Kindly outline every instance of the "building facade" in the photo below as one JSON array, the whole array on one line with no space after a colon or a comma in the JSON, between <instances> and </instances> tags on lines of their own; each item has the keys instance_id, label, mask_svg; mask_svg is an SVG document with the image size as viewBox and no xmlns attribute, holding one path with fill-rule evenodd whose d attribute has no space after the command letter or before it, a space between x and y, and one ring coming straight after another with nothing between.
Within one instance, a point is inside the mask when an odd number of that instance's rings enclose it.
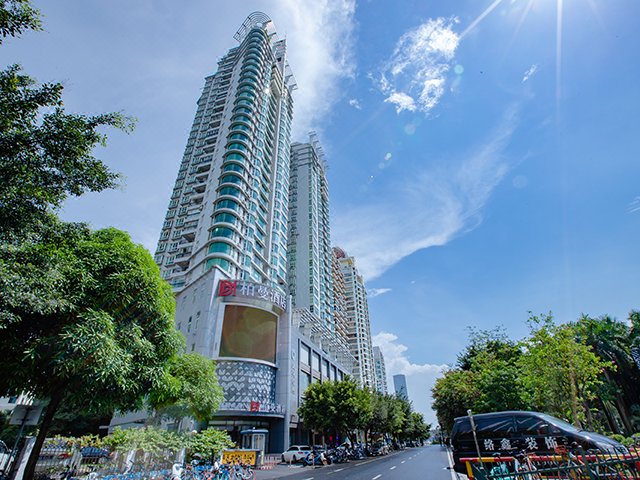
<instances>
[{"instance_id":1,"label":"building facade","mask_svg":"<svg viewBox=\"0 0 640 480\"><path fill-rule=\"evenodd\" d=\"M393 376L394 388L395 394L400 397L404 398L405 400L409 400L406 380L406 376L402 374L398 374Z\"/></svg>"},{"instance_id":2,"label":"building facade","mask_svg":"<svg viewBox=\"0 0 640 480\"><path fill-rule=\"evenodd\" d=\"M387 388L386 371L384 357L379 346L373 346L374 379L375 383L375 390L383 394L387 394L388 389Z\"/></svg>"},{"instance_id":3,"label":"building facade","mask_svg":"<svg viewBox=\"0 0 640 480\"><path fill-rule=\"evenodd\" d=\"M264 14L257 12L250 15L235 35L239 44L220 59L217 72L206 78L168 207L155 256L164 276L178 293L194 282L213 266L217 266L230 277L278 288L286 283L286 257L289 178L290 131L293 112L292 91L295 85L286 60L286 46L284 40L277 40L272 21Z\"/></svg>"},{"instance_id":4,"label":"building facade","mask_svg":"<svg viewBox=\"0 0 640 480\"><path fill-rule=\"evenodd\" d=\"M263 13L255 12L248 17L234 37L240 43L219 60L217 72L206 78L167 211L155 256L163 276L173 286L176 297L176 325L186 338L187 351L198 352L217 361L217 374L224 393L224 402L209 426L228 431L234 441L242 445L242 430L267 430L264 451L279 452L288 445L288 433L296 400L293 388L299 379L290 354L296 341L291 328L291 309L286 284L287 280L286 261L289 189L290 129L293 112L292 92L296 85L287 64L285 41L278 40L272 21ZM130 416L111 423L129 426L137 421Z\"/></svg>"},{"instance_id":5,"label":"building facade","mask_svg":"<svg viewBox=\"0 0 640 480\"><path fill-rule=\"evenodd\" d=\"M339 264L344 282L345 314L347 325L347 333L349 348L356 361L353 375L362 387L375 388L370 322L366 289L363 278L358 272L354 258L347 255L342 249L335 247L333 250Z\"/></svg>"},{"instance_id":6,"label":"building facade","mask_svg":"<svg viewBox=\"0 0 640 480\"><path fill-rule=\"evenodd\" d=\"M326 327L335 332L335 325L333 312L332 263L332 252L330 244L329 209L329 195L326 174L326 162L320 145L315 135L311 134L309 143L293 143L291 147L289 205L288 277L292 304L294 308L305 308L320 318Z\"/></svg>"}]
</instances>

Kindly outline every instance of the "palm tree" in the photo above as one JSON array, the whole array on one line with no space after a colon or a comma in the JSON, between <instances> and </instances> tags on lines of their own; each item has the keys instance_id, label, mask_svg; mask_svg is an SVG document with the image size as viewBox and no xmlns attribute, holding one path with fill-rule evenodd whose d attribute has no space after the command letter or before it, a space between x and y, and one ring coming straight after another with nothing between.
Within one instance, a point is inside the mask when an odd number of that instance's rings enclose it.
<instances>
[{"instance_id":1,"label":"palm tree","mask_svg":"<svg viewBox=\"0 0 640 480\"><path fill-rule=\"evenodd\" d=\"M633 433L634 429L632 412L633 406L639 402L640 396L640 373L631 355L632 329L627 324L618 321L607 315L597 318L592 318L583 314L575 325L579 339L592 347L594 352L602 359L611 363L614 367L604 370L603 375L605 382L602 389L600 400L606 417L612 431L619 431L610 409L614 405L627 434ZM637 330L640 337L640 313L634 312L638 315Z\"/></svg>"}]
</instances>

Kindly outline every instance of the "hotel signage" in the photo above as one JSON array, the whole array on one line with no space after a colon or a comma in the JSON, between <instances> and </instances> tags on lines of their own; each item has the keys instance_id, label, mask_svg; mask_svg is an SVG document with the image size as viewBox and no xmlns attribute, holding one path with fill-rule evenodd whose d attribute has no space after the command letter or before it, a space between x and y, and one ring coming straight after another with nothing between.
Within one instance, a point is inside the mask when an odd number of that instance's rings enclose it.
<instances>
[{"instance_id":1,"label":"hotel signage","mask_svg":"<svg viewBox=\"0 0 640 480\"><path fill-rule=\"evenodd\" d=\"M287 296L276 289L265 285L239 280L220 280L219 284L218 293L218 297L235 297L259 299L268 301L285 311L287 310Z\"/></svg>"}]
</instances>

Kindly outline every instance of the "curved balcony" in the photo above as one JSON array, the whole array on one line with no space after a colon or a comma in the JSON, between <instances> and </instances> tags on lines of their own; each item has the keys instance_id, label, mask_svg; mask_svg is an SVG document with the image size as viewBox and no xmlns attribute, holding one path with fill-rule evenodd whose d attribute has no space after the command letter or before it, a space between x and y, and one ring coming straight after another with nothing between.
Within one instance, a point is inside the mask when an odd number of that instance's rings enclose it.
<instances>
[{"instance_id":1,"label":"curved balcony","mask_svg":"<svg viewBox=\"0 0 640 480\"><path fill-rule=\"evenodd\" d=\"M212 227L225 226L224 224L230 225L236 228L241 227L241 220L237 216L232 213L226 212L222 213L214 214L213 218Z\"/></svg>"}]
</instances>

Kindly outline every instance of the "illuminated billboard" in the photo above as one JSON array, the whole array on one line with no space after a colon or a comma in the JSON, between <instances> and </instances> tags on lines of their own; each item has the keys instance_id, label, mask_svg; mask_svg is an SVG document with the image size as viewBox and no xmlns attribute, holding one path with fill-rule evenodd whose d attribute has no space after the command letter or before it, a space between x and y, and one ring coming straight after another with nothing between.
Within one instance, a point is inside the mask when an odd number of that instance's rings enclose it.
<instances>
[{"instance_id":1,"label":"illuminated billboard","mask_svg":"<svg viewBox=\"0 0 640 480\"><path fill-rule=\"evenodd\" d=\"M275 363L276 357L276 338L278 317L274 314L260 309L250 307L234 305L225 305L224 316L219 356L262 360Z\"/></svg>"}]
</instances>

